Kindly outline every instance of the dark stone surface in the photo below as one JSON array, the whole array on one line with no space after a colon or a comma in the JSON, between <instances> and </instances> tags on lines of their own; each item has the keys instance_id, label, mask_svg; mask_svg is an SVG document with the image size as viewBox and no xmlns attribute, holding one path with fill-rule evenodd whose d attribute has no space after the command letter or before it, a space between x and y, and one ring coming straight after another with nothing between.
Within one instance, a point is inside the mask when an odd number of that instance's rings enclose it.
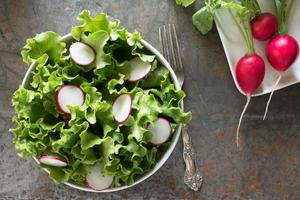
<instances>
[{"instance_id":1,"label":"dark stone surface","mask_svg":"<svg viewBox=\"0 0 300 200\"><path fill-rule=\"evenodd\" d=\"M241 137L243 141L243 149L239 152L235 146L235 131L239 115L246 99L236 89L233 82L218 34L215 29L206 36L201 36L191 24L191 15L200 5L193 6L187 9L176 6L174 0L153 0L149 1L129 0L81 0L68 0L64 1L54 0L0 0L0 156L0 199L210 199L262 199L273 200L286 199L293 200L300 199L300 142L299 138L300 118L300 88L298 84L276 92L271 105L268 117L266 121L261 120L267 96L259 97L253 99L244 119L241 130ZM63 185L55 185L47 176L30 158L25 159L17 156L12 143L12 137L7 130L12 126L11 119L13 112L10 101L13 92L19 85L27 69L19 53L27 37L32 37L37 33L48 30L52 30L64 34L69 32L71 25L76 23L75 16L84 8L90 9L93 14L103 11L116 18L122 19L122 26L127 27L130 31L137 30L143 34L143 38L158 48L158 27L164 24L173 23L177 25L186 69L186 77L185 89L187 94L186 109L193 111L193 120L190 124L190 133L197 152L198 161L204 177L204 183L201 192L194 192L188 189L183 183L184 166L181 155L182 149L182 142L180 141L172 155L163 167L154 175L144 182L128 190L109 194L95 194L78 191Z\"/></svg>"}]
</instances>

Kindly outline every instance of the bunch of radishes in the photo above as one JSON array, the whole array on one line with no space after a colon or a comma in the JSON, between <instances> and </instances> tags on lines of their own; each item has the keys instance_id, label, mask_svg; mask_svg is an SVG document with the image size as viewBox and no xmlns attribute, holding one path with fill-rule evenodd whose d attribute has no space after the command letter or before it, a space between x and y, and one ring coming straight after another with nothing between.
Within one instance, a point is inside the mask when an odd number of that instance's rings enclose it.
<instances>
[{"instance_id":1,"label":"bunch of radishes","mask_svg":"<svg viewBox=\"0 0 300 200\"><path fill-rule=\"evenodd\" d=\"M263 60L259 55L255 54L252 36L259 41L264 41L269 40L266 47L266 57L271 65L279 74L278 78L271 93L268 101L263 119L265 119L270 101L275 90L282 76L282 73L286 71L294 62L298 56L299 46L295 38L286 33L286 26L289 15L293 6L294 0L288 2L285 0L281 0L277 2L274 0L274 4L276 16L270 13L260 13L253 19L244 16L240 13L238 13L241 23L237 23L236 18L234 20L245 40L248 51L246 55L239 60L236 66L236 78L239 85L243 92L246 94L247 102L241 115L237 129L236 138L237 146L239 146L239 130L242 118L249 103L251 96L261 84L264 78L265 70L265 64ZM243 6L247 6L247 1L241 1ZM233 18L235 18L230 9L229 11Z\"/></svg>"},{"instance_id":2,"label":"bunch of radishes","mask_svg":"<svg viewBox=\"0 0 300 200\"><path fill-rule=\"evenodd\" d=\"M206 34L212 29L216 11L219 9L227 9L244 40L247 51L246 55L240 58L236 65L236 79L241 89L245 94L248 99L240 117L236 133L236 138L237 146L239 146L239 140L238 138L240 125L244 114L250 101L252 95L259 87L264 79L265 71L265 64L263 59L257 54L255 52L253 41L253 37L259 41L263 41L270 40L266 47L266 56L269 62L274 69L280 73L269 98L264 116L265 119L270 101L283 73L293 64L297 57L299 49L297 41L290 35L286 34L286 25L295 0L271 0L274 6L275 14L267 13L262 13L257 0L239 0L235 1L231 0L203 0L204 4L203 7L193 14L192 20L194 25L202 34ZM196 1L194 0L188 1L180 0L176 0L176 3L185 7L190 5Z\"/></svg>"}]
</instances>

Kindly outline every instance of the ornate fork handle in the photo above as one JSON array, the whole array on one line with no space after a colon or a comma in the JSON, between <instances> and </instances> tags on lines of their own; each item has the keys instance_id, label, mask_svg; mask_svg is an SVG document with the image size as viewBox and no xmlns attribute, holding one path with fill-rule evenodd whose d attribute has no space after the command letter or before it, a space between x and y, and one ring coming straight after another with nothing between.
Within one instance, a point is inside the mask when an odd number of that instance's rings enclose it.
<instances>
[{"instance_id":1,"label":"ornate fork handle","mask_svg":"<svg viewBox=\"0 0 300 200\"><path fill-rule=\"evenodd\" d=\"M186 169L184 177L184 183L189 186L192 190L197 191L199 190L201 186L203 181L203 177L202 176L198 170L195 159L196 159L195 152L190 139L187 128L184 124L182 131L183 145L183 157L186 167Z\"/></svg>"},{"instance_id":2,"label":"ornate fork handle","mask_svg":"<svg viewBox=\"0 0 300 200\"><path fill-rule=\"evenodd\" d=\"M159 28L159 39L161 47L163 54L168 61L172 66L177 76L178 82L181 88L182 88L184 81L184 69L182 61L175 25L173 24L172 29L170 23L169 26L168 31L165 25L163 29ZM198 169L196 165L195 158L196 158L193 146L192 146L190 138L186 126L183 126L182 131L183 147L183 158L186 166L186 170L184 176L184 183L190 188L195 191L199 190L203 182L203 178Z\"/></svg>"}]
</instances>

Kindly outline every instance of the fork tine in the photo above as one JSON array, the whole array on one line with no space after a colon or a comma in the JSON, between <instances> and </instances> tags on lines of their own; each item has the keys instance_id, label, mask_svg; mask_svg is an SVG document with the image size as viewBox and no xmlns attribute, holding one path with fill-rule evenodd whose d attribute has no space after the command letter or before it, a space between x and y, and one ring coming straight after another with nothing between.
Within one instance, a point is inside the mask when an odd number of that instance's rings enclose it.
<instances>
[{"instance_id":1,"label":"fork tine","mask_svg":"<svg viewBox=\"0 0 300 200\"><path fill-rule=\"evenodd\" d=\"M160 26L159 28L159 38L160 48L163 55L164 57L165 55L165 49L162 37L162 32Z\"/></svg>"},{"instance_id":2,"label":"fork tine","mask_svg":"<svg viewBox=\"0 0 300 200\"><path fill-rule=\"evenodd\" d=\"M165 50L165 56L168 62L170 62L170 58L169 47L168 42L167 33L165 25L163 27L163 39Z\"/></svg>"},{"instance_id":3,"label":"fork tine","mask_svg":"<svg viewBox=\"0 0 300 200\"><path fill-rule=\"evenodd\" d=\"M184 82L184 72L182 60L176 30L175 25L172 26L169 24L167 29L165 25L161 28L159 28L159 40L161 47L162 52L165 58L170 64L177 76L180 87L182 87L182 86Z\"/></svg>"},{"instance_id":4,"label":"fork tine","mask_svg":"<svg viewBox=\"0 0 300 200\"><path fill-rule=\"evenodd\" d=\"M178 66L180 69L179 70L183 71L183 66L180 50L178 40L175 26L173 23L173 31L175 42L176 55L177 59L179 65Z\"/></svg>"},{"instance_id":5,"label":"fork tine","mask_svg":"<svg viewBox=\"0 0 300 200\"><path fill-rule=\"evenodd\" d=\"M176 56L175 54L173 41L173 37L174 37L172 33L171 27L170 23L168 27L169 42L170 46L169 44L170 48L170 61L171 65L175 68L177 68ZM177 72L177 69L176 70Z\"/></svg>"}]
</instances>

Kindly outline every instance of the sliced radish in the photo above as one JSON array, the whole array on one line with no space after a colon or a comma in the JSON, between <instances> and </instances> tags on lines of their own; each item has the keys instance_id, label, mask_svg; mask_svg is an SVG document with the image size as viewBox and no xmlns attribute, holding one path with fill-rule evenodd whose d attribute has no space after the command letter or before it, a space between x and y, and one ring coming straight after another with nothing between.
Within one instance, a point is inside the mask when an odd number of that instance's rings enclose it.
<instances>
[{"instance_id":1,"label":"sliced radish","mask_svg":"<svg viewBox=\"0 0 300 200\"><path fill-rule=\"evenodd\" d=\"M122 123L126 121L128 118L131 112L132 108L132 99L130 95L131 94L122 94L116 98L114 102L112 107L112 111L114 118L118 123Z\"/></svg>"},{"instance_id":2,"label":"sliced radish","mask_svg":"<svg viewBox=\"0 0 300 200\"><path fill-rule=\"evenodd\" d=\"M97 191L103 190L108 188L112 185L114 178L113 176L104 176L102 175L103 167L101 164L97 164L96 166L92 168L88 175L86 177L86 182L88 186L95 190L99 190Z\"/></svg>"},{"instance_id":3,"label":"sliced radish","mask_svg":"<svg viewBox=\"0 0 300 200\"><path fill-rule=\"evenodd\" d=\"M83 66L91 64L95 59L95 53L93 49L89 46L81 42L76 42L72 44L69 49L70 55L72 59L75 63L79 65L83 65Z\"/></svg>"},{"instance_id":4,"label":"sliced radish","mask_svg":"<svg viewBox=\"0 0 300 200\"><path fill-rule=\"evenodd\" d=\"M146 62L142 61L139 57L135 57L128 62L130 62L130 66L129 70L128 79L129 81L134 82L138 81L142 79L150 72L151 68L151 64L150 62Z\"/></svg>"},{"instance_id":5,"label":"sliced radish","mask_svg":"<svg viewBox=\"0 0 300 200\"><path fill-rule=\"evenodd\" d=\"M70 105L73 106L79 106L83 105L84 101L84 94L81 88L75 85L65 84L67 85L64 85L57 91L56 96L56 103L60 110L62 112L65 114L70 114L70 110L66 107Z\"/></svg>"},{"instance_id":6,"label":"sliced radish","mask_svg":"<svg viewBox=\"0 0 300 200\"><path fill-rule=\"evenodd\" d=\"M165 143L169 138L172 132L171 126L169 121L167 119L160 117L155 121L153 125L151 123L148 127L148 130L152 132L153 135L151 140L150 142L155 145L159 145Z\"/></svg>"},{"instance_id":7,"label":"sliced radish","mask_svg":"<svg viewBox=\"0 0 300 200\"><path fill-rule=\"evenodd\" d=\"M57 167L63 167L67 166L67 161L64 159L57 156L52 156L44 155L40 157L39 161L44 164Z\"/></svg>"}]
</instances>

